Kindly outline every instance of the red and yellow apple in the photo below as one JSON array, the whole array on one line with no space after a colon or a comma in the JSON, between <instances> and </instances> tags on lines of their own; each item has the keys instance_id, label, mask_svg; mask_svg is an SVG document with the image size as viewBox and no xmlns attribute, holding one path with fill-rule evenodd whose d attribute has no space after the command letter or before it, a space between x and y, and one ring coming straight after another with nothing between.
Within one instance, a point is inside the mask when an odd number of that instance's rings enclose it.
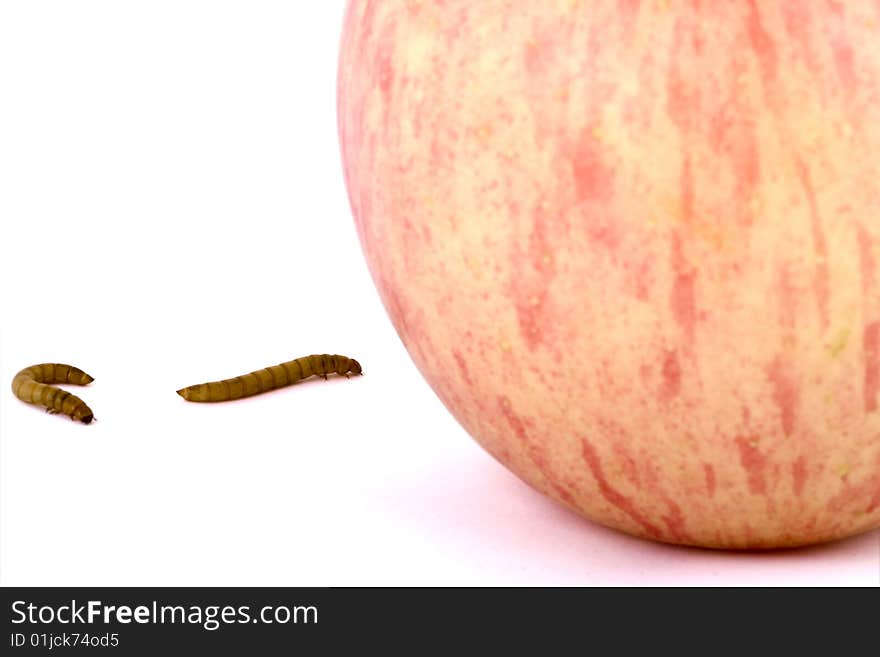
<instances>
[{"instance_id":1,"label":"red and yellow apple","mask_svg":"<svg viewBox=\"0 0 880 657\"><path fill-rule=\"evenodd\" d=\"M792 546L829 540L880 527L880 0L738 0L727 2L648 0L352 0L347 7L339 71L339 126L347 187L364 253L391 320L419 369L450 411L489 453L533 487L599 523L640 536L670 543L733 548Z\"/></svg>"}]
</instances>

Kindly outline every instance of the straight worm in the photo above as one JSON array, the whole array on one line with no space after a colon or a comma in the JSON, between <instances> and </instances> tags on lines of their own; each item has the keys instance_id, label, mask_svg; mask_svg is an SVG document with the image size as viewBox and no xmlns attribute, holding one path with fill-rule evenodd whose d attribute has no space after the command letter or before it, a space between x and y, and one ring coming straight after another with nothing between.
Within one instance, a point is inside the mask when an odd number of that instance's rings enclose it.
<instances>
[{"instance_id":1,"label":"straight worm","mask_svg":"<svg viewBox=\"0 0 880 657\"><path fill-rule=\"evenodd\" d=\"M340 355L319 354L307 356L259 370L230 379L193 385L175 391L189 402L219 402L240 399L288 386L314 375L327 379L328 374L334 373L348 377L350 373L359 375L363 373L361 366L356 360Z\"/></svg>"},{"instance_id":2,"label":"straight worm","mask_svg":"<svg viewBox=\"0 0 880 657\"><path fill-rule=\"evenodd\" d=\"M52 363L45 363L27 367L16 374L12 382L12 389L16 397L24 402L43 406L51 413L61 413L76 421L88 424L94 419L93 412L79 397L52 385L56 383L64 384L87 385L95 379L72 365Z\"/></svg>"}]
</instances>

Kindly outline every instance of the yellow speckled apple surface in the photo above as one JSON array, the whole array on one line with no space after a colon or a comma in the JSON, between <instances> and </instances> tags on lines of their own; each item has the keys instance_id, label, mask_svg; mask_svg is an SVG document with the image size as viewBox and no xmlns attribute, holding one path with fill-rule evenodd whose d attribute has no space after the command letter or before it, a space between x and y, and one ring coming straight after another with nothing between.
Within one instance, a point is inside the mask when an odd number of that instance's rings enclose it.
<instances>
[{"instance_id":1,"label":"yellow speckled apple surface","mask_svg":"<svg viewBox=\"0 0 880 657\"><path fill-rule=\"evenodd\" d=\"M791 547L839 538L880 526L880 3L582 1L352 0L347 9L339 71L339 126L348 190L363 250L392 322L420 370L454 416L491 455L531 485L596 522L643 537L671 543L727 548Z\"/></svg>"}]
</instances>

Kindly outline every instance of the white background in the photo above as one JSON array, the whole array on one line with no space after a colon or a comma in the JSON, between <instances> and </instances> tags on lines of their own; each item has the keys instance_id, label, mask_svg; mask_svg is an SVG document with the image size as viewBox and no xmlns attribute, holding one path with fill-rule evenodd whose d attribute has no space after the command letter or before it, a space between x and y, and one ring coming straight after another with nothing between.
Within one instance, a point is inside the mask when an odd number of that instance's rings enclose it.
<instances>
[{"instance_id":1,"label":"white background","mask_svg":"<svg viewBox=\"0 0 880 657\"><path fill-rule=\"evenodd\" d=\"M0 531L0 583L7 585L425 585L880 584L880 533L818 547L769 553L723 553L650 544L591 524L533 492L484 453L453 420L416 371L387 319L360 253L341 176L335 117L335 71L343 2L46 1L0 3ZM324 351L351 355L363 362L365 377L313 382L224 406L187 404L173 392L184 385L232 376L295 357ZM99 420L87 427L16 401L8 386L18 368L52 360L79 365L97 379L81 392Z\"/></svg>"}]
</instances>

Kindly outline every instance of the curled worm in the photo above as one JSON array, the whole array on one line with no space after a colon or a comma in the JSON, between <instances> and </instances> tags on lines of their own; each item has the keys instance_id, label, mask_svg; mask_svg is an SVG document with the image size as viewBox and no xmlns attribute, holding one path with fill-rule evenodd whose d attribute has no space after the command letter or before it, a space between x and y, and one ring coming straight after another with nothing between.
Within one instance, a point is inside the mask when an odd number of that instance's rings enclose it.
<instances>
[{"instance_id":1,"label":"curled worm","mask_svg":"<svg viewBox=\"0 0 880 657\"><path fill-rule=\"evenodd\" d=\"M362 367L356 360L340 355L321 354L303 357L233 378L189 386L176 391L189 402L219 402L240 399L287 386L314 375L321 376L326 379L328 374L334 373L348 377L349 373L362 375Z\"/></svg>"},{"instance_id":2,"label":"curled worm","mask_svg":"<svg viewBox=\"0 0 880 657\"><path fill-rule=\"evenodd\" d=\"M88 425L94 418L92 411L80 398L51 384L60 383L68 383L78 385L87 385L95 379L76 367L64 364L45 363L27 367L16 374L12 382L12 389L17 398L25 402L43 406L51 413L61 413Z\"/></svg>"}]
</instances>

